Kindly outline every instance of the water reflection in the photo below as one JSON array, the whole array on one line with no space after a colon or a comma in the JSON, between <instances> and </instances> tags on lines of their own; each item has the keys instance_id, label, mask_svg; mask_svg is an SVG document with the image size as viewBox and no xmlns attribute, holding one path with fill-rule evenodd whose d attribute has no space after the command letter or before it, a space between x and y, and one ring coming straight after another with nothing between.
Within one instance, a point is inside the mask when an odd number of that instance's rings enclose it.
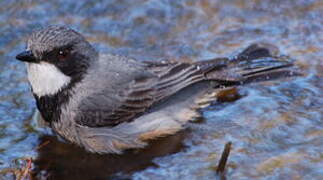
<instances>
[{"instance_id":1,"label":"water reflection","mask_svg":"<svg viewBox=\"0 0 323 180\"><path fill-rule=\"evenodd\" d=\"M53 136L41 136L38 143L42 146L37 150L38 154L37 159L34 160L35 169L33 170L34 176L38 178L45 177L51 179L99 179L116 178L120 177L124 178L132 172L145 169L145 168L159 166L153 162L154 158L167 155L178 152L183 149L184 146L182 142L186 135L187 131L183 131L175 135L161 138L150 143L148 147L143 149L131 150L126 151L123 155L102 155L89 153L78 147L70 144L59 141Z\"/></svg>"}]
</instances>

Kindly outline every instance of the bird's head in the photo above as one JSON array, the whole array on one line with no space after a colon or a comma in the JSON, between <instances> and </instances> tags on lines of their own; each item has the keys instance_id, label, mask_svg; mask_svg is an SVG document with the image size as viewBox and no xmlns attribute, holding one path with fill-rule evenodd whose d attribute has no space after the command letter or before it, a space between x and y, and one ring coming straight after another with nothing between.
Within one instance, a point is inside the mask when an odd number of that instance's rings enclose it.
<instances>
[{"instance_id":1,"label":"bird's head","mask_svg":"<svg viewBox=\"0 0 323 180\"><path fill-rule=\"evenodd\" d=\"M36 31L28 38L26 50L16 56L16 59L27 63L28 79L33 89L33 93L40 97L46 95L52 95L71 83L80 81L89 67L97 58L98 54L94 48L89 44L81 34L69 28L62 26L52 26Z\"/></svg>"}]
</instances>

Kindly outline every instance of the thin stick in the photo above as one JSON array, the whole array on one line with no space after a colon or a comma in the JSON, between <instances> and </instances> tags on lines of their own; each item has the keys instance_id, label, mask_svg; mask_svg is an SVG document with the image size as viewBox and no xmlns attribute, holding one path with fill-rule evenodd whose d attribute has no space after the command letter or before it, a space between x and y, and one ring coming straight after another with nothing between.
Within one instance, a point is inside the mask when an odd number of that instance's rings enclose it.
<instances>
[{"instance_id":1,"label":"thin stick","mask_svg":"<svg viewBox=\"0 0 323 180\"><path fill-rule=\"evenodd\" d=\"M226 143L226 144L222 153L221 158L218 164L218 166L216 172L219 175L223 175L225 170L225 168L229 154L230 154L231 146L231 144L233 143L230 142Z\"/></svg>"}]
</instances>

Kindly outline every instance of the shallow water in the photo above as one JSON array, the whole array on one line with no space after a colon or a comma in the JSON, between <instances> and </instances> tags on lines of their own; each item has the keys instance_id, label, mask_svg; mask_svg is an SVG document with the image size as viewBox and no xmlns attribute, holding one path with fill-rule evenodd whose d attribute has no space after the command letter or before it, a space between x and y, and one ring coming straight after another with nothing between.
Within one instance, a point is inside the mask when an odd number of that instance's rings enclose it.
<instances>
[{"instance_id":1,"label":"shallow water","mask_svg":"<svg viewBox=\"0 0 323 180\"><path fill-rule=\"evenodd\" d=\"M75 2L71 0L49 1L32 0L22 1L2 0L0 4L0 169L13 168L20 168L25 166L23 158L33 157L31 175L37 178L68 179L195 179L214 179L216 166L225 143L231 141L233 145L227 166L227 179L323 179L323 129L322 124L323 90L323 3L319 0L306 0L266 1L252 0L248 1L236 0L229 1L211 0L194 1L190 0L171 1L147 0L132 1L128 0ZM166 59L191 60L195 61L209 58L233 56L250 44L256 42L267 42L277 46L282 54L289 55L304 72L304 76L270 82L253 84L237 88L242 97L232 102L214 102L211 106L200 109L203 121L180 133L154 141L146 149L129 151L122 155L102 155L90 154L77 147L61 142L45 128L40 127L32 117L35 111L35 104L28 87L24 64L15 60L14 56L25 48L25 38L33 29L52 24L65 24L81 32L100 51L120 54L130 56L140 60L159 60ZM0 179L13 179L14 175L1 173Z\"/></svg>"}]
</instances>

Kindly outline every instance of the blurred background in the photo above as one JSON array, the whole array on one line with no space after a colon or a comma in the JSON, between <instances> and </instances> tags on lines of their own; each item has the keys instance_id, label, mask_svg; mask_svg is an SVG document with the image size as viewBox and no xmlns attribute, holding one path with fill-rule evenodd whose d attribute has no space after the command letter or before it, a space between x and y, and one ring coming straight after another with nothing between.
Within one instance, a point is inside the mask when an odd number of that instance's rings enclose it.
<instances>
[{"instance_id":1,"label":"blurred background","mask_svg":"<svg viewBox=\"0 0 323 180\"><path fill-rule=\"evenodd\" d=\"M22 177L29 179L214 179L216 166L225 142L232 141L233 145L227 166L227 179L323 179L323 107L323 2L319 0L287 0L283 1L237 0L222 1L218 0L136 0L114 0L106 1L100 0L84 1L62 0L52 1L30 0L21 1L15 0L0 0L0 179L12 179ZM289 55L304 72L304 76L295 78L248 85L237 89L239 97L232 102L215 101L211 106L201 109L201 122L178 134L156 140L145 149L128 151L123 155L100 155L87 153L80 148L60 141L45 128L39 127L34 117L36 107L26 77L25 65L15 60L15 55L24 49L27 36L35 29L54 24L61 24L69 26L82 33L101 52L120 54L143 60L157 61L164 59L189 60L195 61L218 57L232 57L252 43L257 42L271 43L279 48L282 54Z\"/></svg>"}]
</instances>

